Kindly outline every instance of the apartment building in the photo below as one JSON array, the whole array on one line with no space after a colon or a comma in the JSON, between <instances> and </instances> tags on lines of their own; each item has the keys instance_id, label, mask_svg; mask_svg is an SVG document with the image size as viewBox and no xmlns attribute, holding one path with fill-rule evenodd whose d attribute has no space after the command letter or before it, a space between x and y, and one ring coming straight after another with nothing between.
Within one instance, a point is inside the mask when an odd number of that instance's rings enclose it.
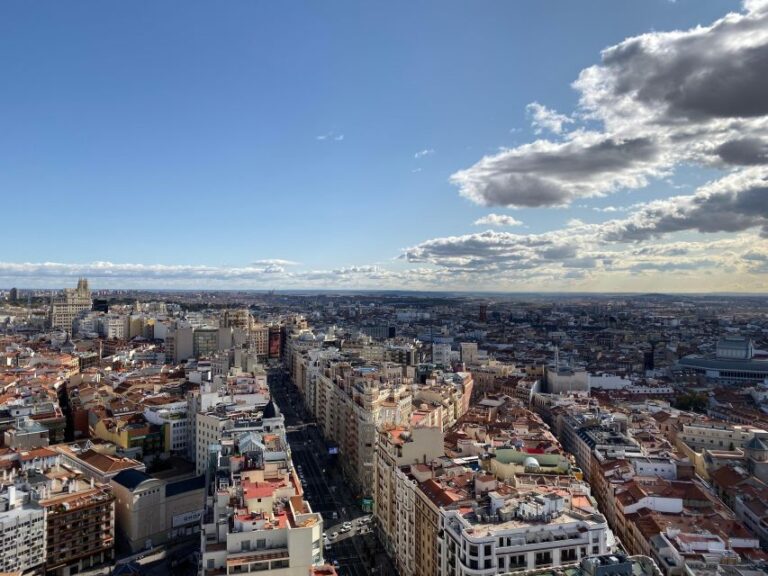
<instances>
[{"instance_id":1,"label":"apartment building","mask_svg":"<svg viewBox=\"0 0 768 576\"><path fill-rule=\"evenodd\" d=\"M400 427L384 425L379 431L376 446L376 480L374 484L374 512L381 537L390 554L396 559L399 572L404 576L416 575L415 560L416 494L417 482L410 472L411 465L431 463L435 459L443 456L443 434L441 429L436 427Z\"/></svg>"},{"instance_id":2,"label":"apartment building","mask_svg":"<svg viewBox=\"0 0 768 576\"><path fill-rule=\"evenodd\" d=\"M731 452L737 450L743 452L755 438L759 442L768 441L768 432L761 428L731 424L723 422L691 422L682 425L681 429L676 431L675 442L678 449L683 454L691 461L699 475L705 479L709 478L709 467L708 462L716 458L718 454Z\"/></svg>"},{"instance_id":3,"label":"apartment building","mask_svg":"<svg viewBox=\"0 0 768 576\"><path fill-rule=\"evenodd\" d=\"M238 308L236 309L228 309L223 312L221 322L222 326L237 328L248 331L253 323L253 318L247 308Z\"/></svg>"},{"instance_id":4,"label":"apartment building","mask_svg":"<svg viewBox=\"0 0 768 576\"><path fill-rule=\"evenodd\" d=\"M196 474L201 475L215 471L215 457L224 441L248 432L253 432L260 436L271 435L284 439L285 429L283 416L278 413L273 402L269 401L265 407L254 407L229 410L226 405L218 405L215 409L202 413L196 414L196 439L195 443L196 461ZM287 452L286 442L282 441L281 452Z\"/></svg>"},{"instance_id":5,"label":"apartment building","mask_svg":"<svg viewBox=\"0 0 768 576\"><path fill-rule=\"evenodd\" d=\"M148 463L162 454L169 452L166 442L166 435L162 425L153 424L145 419L142 414L130 414L125 416L115 417L105 417L98 420L92 427L92 436L109 442L117 446L119 455L137 459Z\"/></svg>"},{"instance_id":6,"label":"apartment building","mask_svg":"<svg viewBox=\"0 0 768 576\"><path fill-rule=\"evenodd\" d=\"M386 364L353 368L349 364L339 363L316 378L317 406L316 416L324 437L338 445L344 471L356 489L362 494L369 495L373 493L375 449L377 427L385 424L408 425L412 410L411 379L400 376L399 368Z\"/></svg>"},{"instance_id":7,"label":"apartment building","mask_svg":"<svg viewBox=\"0 0 768 576\"><path fill-rule=\"evenodd\" d=\"M619 458L629 456L642 456L642 449L638 443L621 431L621 424L615 421L612 414L594 414L590 413L574 414L567 412L561 412L558 417L557 427L561 433L561 441L563 448L574 456L576 463L583 473L585 480L590 481L594 462L593 451L598 450L610 458Z\"/></svg>"},{"instance_id":8,"label":"apartment building","mask_svg":"<svg viewBox=\"0 0 768 576\"><path fill-rule=\"evenodd\" d=\"M441 510L441 534L439 538L440 560L440 573L449 576L483 576L519 570L531 570L556 567L577 562L589 556L609 553L609 530L605 518L599 514L592 514L573 508L567 508L565 499L554 493L528 493L517 496L505 496L493 490L488 495L488 502L468 507Z\"/></svg>"},{"instance_id":9,"label":"apartment building","mask_svg":"<svg viewBox=\"0 0 768 576\"><path fill-rule=\"evenodd\" d=\"M115 531L115 514L114 497L109 486L86 482L72 476L61 478L55 478L50 489L39 502L45 513L46 531L46 573L58 576L68 576L114 559Z\"/></svg>"},{"instance_id":10,"label":"apartment building","mask_svg":"<svg viewBox=\"0 0 768 576\"><path fill-rule=\"evenodd\" d=\"M148 423L162 428L164 437L164 447L172 454L194 457L193 415L190 410L189 401L160 396L148 398L143 400L144 410L143 415Z\"/></svg>"},{"instance_id":11,"label":"apartment building","mask_svg":"<svg viewBox=\"0 0 768 576\"><path fill-rule=\"evenodd\" d=\"M126 315L112 314L99 316L97 330L100 336L107 339L111 339L126 340L130 338L130 317Z\"/></svg>"},{"instance_id":12,"label":"apartment building","mask_svg":"<svg viewBox=\"0 0 768 576\"><path fill-rule=\"evenodd\" d=\"M45 525L44 510L34 503L30 492L18 488L14 485L8 485L0 495L0 572L5 573L21 572L31 574L42 574L46 551L45 538Z\"/></svg>"},{"instance_id":13,"label":"apartment building","mask_svg":"<svg viewBox=\"0 0 768 576\"><path fill-rule=\"evenodd\" d=\"M174 325L168 328L165 338L165 343L166 361L178 364L185 360L194 356L194 349L193 330L192 326L174 323Z\"/></svg>"},{"instance_id":14,"label":"apartment building","mask_svg":"<svg viewBox=\"0 0 768 576\"><path fill-rule=\"evenodd\" d=\"M256 323L251 328L248 337L250 349L255 352L259 360L265 360L269 355L269 326L260 323Z\"/></svg>"},{"instance_id":15,"label":"apartment building","mask_svg":"<svg viewBox=\"0 0 768 576\"><path fill-rule=\"evenodd\" d=\"M208 499L203 520L201 538L203 575L268 573L274 576L307 576L313 568L324 564L322 546L323 520L321 516L313 512L302 496L301 485L286 454L276 458L273 451L248 433L225 442L215 456L216 466L215 487Z\"/></svg>"},{"instance_id":16,"label":"apartment building","mask_svg":"<svg viewBox=\"0 0 768 576\"><path fill-rule=\"evenodd\" d=\"M705 423L696 423L684 424L677 434L678 443L683 443L695 451L700 452L705 449L716 450L732 450L738 448L742 448L755 436L768 439L768 431L758 428L740 425L734 425L721 422L707 422Z\"/></svg>"},{"instance_id":17,"label":"apartment building","mask_svg":"<svg viewBox=\"0 0 768 576\"><path fill-rule=\"evenodd\" d=\"M414 393L414 400L419 404L425 403L434 407L440 411L440 418L445 432L452 428L455 424L469 409L474 383L471 374L467 372L455 373L446 373L440 372L427 379L425 384L418 386Z\"/></svg>"},{"instance_id":18,"label":"apartment building","mask_svg":"<svg viewBox=\"0 0 768 576\"><path fill-rule=\"evenodd\" d=\"M231 344L231 329L205 326L194 328L193 335L193 354L195 358L206 357L210 357L219 350L228 348Z\"/></svg>"},{"instance_id":19,"label":"apartment building","mask_svg":"<svg viewBox=\"0 0 768 576\"><path fill-rule=\"evenodd\" d=\"M438 576L439 562L437 543L440 526L440 506L454 502L450 499L442 499L445 494L441 486L431 479L432 473L431 467L417 464L411 468L412 475L418 479L421 474L421 480L418 488L415 492L414 525L414 574L429 576Z\"/></svg>"}]
</instances>

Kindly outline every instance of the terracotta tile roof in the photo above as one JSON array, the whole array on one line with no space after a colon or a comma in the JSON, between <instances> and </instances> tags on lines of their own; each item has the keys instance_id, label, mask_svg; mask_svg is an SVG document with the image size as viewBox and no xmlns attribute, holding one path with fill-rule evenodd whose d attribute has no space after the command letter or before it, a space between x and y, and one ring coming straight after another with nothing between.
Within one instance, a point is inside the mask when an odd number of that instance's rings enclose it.
<instances>
[{"instance_id":1,"label":"terracotta tile roof","mask_svg":"<svg viewBox=\"0 0 768 576\"><path fill-rule=\"evenodd\" d=\"M709 475L714 484L724 488L735 486L745 480L747 476L741 473L731 466L722 466Z\"/></svg>"},{"instance_id":2,"label":"terracotta tile roof","mask_svg":"<svg viewBox=\"0 0 768 576\"><path fill-rule=\"evenodd\" d=\"M20 453L20 459L23 461L28 461L33 460L36 458L44 458L55 457L58 453L50 449L46 448L38 448L33 450Z\"/></svg>"},{"instance_id":3,"label":"terracotta tile roof","mask_svg":"<svg viewBox=\"0 0 768 576\"><path fill-rule=\"evenodd\" d=\"M78 458L104 473L108 473L136 467L137 462L129 458L119 458L94 451L89 449L81 454Z\"/></svg>"}]
</instances>

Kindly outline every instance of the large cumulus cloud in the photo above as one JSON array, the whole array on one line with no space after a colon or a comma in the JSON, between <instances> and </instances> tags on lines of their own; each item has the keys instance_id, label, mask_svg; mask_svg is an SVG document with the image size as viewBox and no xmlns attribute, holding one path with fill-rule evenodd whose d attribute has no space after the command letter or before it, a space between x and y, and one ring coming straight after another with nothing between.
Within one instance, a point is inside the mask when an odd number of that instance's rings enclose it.
<instances>
[{"instance_id":1,"label":"large cumulus cloud","mask_svg":"<svg viewBox=\"0 0 768 576\"><path fill-rule=\"evenodd\" d=\"M748 1L743 12L728 14L711 25L683 31L654 32L627 39L603 51L601 62L582 71L574 85L579 94L578 117L598 124L599 131L576 125L566 134L563 129L571 118L533 103L534 128L538 131L547 124L554 133L563 133L560 140L539 140L488 156L450 177L463 196L483 205L516 207L563 206L578 198L605 195L622 188L638 188L682 163L732 167L768 164L768 75L762 72L768 69L768 10L764 1Z\"/></svg>"},{"instance_id":2,"label":"large cumulus cloud","mask_svg":"<svg viewBox=\"0 0 768 576\"><path fill-rule=\"evenodd\" d=\"M768 169L762 167L736 172L702 187L695 194L675 197L650 203L642 207L624 219L609 221L602 225L601 237L607 241L627 242L645 240L680 231L695 231L703 233L738 232L759 227L763 235L768 237Z\"/></svg>"},{"instance_id":3,"label":"large cumulus cloud","mask_svg":"<svg viewBox=\"0 0 768 576\"><path fill-rule=\"evenodd\" d=\"M498 206L533 207L545 205L554 206L565 205L577 198L603 195L619 187L638 187L646 184L648 176L661 173L660 156L663 152L650 137L619 139L595 133L579 132L564 142L538 141L486 157L470 168L453 174L451 180L460 187L462 194L479 204Z\"/></svg>"}]
</instances>

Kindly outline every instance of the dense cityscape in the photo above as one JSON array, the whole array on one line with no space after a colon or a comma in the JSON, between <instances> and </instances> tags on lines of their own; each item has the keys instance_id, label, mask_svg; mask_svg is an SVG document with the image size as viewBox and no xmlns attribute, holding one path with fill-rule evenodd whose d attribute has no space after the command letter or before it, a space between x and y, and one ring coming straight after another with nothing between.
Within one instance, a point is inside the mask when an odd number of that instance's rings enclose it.
<instances>
[{"instance_id":1,"label":"dense cityscape","mask_svg":"<svg viewBox=\"0 0 768 576\"><path fill-rule=\"evenodd\" d=\"M487 294L329 293L92 291L83 277L76 286L55 291L12 289L0 292L0 379L2 572L24 574L119 574L432 575L543 574L744 575L763 570L768 542L768 304L764 298L729 296L602 295L506 296Z\"/></svg>"},{"instance_id":2,"label":"dense cityscape","mask_svg":"<svg viewBox=\"0 0 768 576\"><path fill-rule=\"evenodd\" d=\"M0 8L0 576L768 576L768 0L249 0L205 1L3 0Z\"/></svg>"}]
</instances>

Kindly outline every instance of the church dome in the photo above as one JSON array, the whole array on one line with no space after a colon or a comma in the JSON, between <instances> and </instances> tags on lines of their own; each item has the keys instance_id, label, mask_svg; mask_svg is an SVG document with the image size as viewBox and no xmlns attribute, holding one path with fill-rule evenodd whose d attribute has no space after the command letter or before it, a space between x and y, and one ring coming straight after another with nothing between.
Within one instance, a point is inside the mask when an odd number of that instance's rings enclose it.
<instances>
[{"instance_id":1,"label":"church dome","mask_svg":"<svg viewBox=\"0 0 768 576\"><path fill-rule=\"evenodd\" d=\"M526 469L531 468L540 468L540 465L536 458L535 458L531 456L525 458L524 462L524 466Z\"/></svg>"}]
</instances>

